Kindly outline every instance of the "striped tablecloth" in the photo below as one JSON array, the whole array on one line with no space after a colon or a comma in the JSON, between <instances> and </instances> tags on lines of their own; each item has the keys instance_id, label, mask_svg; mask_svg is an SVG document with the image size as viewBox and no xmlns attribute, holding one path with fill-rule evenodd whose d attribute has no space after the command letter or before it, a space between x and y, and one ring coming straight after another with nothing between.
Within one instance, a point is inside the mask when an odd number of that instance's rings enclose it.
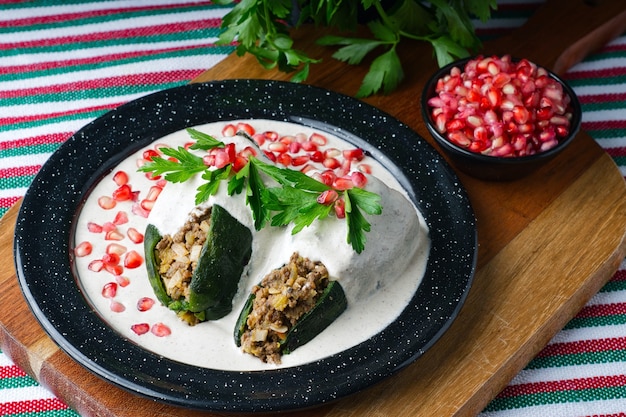
<instances>
[{"instance_id":1,"label":"striped tablecloth","mask_svg":"<svg viewBox=\"0 0 626 417\"><path fill-rule=\"evenodd\" d=\"M233 48L214 46L222 16L230 10L204 1L178 0L136 0L98 1L78 0L14 1L0 0L0 215L4 214L25 192L40 167L57 147L85 124L120 104L158 90L184 84L225 57ZM626 416L626 262L613 278L582 310L484 410L480 417L609 417ZM570 70L566 76L583 103L583 127L614 159L626 177L626 33ZM0 351L0 414L16 416L75 416L74 411L27 375ZM488 24L478 26L480 33L489 36L522 24L541 1L523 0L499 1L499 10Z\"/></svg>"}]
</instances>

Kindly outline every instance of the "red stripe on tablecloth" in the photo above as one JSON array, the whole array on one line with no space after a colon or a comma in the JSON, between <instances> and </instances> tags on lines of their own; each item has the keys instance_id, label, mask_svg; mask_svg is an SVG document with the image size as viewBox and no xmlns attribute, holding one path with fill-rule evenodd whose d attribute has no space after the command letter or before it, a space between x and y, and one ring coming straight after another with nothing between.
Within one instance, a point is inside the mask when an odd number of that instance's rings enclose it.
<instances>
[{"instance_id":1,"label":"red stripe on tablecloth","mask_svg":"<svg viewBox=\"0 0 626 417\"><path fill-rule=\"evenodd\" d=\"M585 79L604 78L619 76L623 76L626 75L626 67L613 67L611 68L594 70L578 71L569 71L567 74L567 80Z\"/></svg>"},{"instance_id":2,"label":"red stripe on tablecloth","mask_svg":"<svg viewBox=\"0 0 626 417\"><path fill-rule=\"evenodd\" d=\"M590 131L602 130L613 129L626 129L626 120L606 120L608 121L588 122L582 122L581 126L583 130Z\"/></svg>"},{"instance_id":3,"label":"red stripe on tablecloth","mask_svg":"<svg viewBox=\"0 0 626 417\"><path fill-rule=\"evenodd\" d=\"M615 102L626 101L626 93L610 93L606 94L584 95L579 95L577 96L581 104L603 103L610 102Z\"/></svg>"},{"instance_id":4,"label":"red stripe on tablecloth","mask_svg":"<svg viewBox=\"0 0 626 417\"><path fill-rule=\"evenodd\" d=\"M0 21L0 27L7 27L30 26L76 20L99 16L106 16L112 14L147 11L174 9L179 9L187 7L192 7L212 4L212 2L206 2L179 4L172 4L122 8L111 8L99 10L90 10L82 12L72 13L66 13L24 18L7 21Z\"/></svg>"},{"instance_id":5,"label":"red stripe on tablecloth","mask_svg":"<svg viewBox=\"0 0 626 417\"><path fill-rule=\"evenodd\" d=\"M621 269L617 271L612 278L611 281L626 281L626 269Z\"/></svg>"},{"instance_id":6,"label":"red stripe on tablecloth","mask_svg":"<svg viewBox=\"0 0 626 417\"><path fill-rule=\"evenodd\" d=\"M14 196L12 197L8 197L0 198L0 208L10 208L22 197L20 196ZM0 415L2 415L1 412Z\"/></svg>"},{"instance_id":7,"label":"red stripe on tablecloth","mask_svg":"<svg viewBox=\"0 0 626 417\"><path fill-rule=\"evenodd\" d=\"M617 375L615 376L603 376L584 378L533 383L513 385L507 387L497 396L501 398L512 397L541 393L565 391L600 388L619 387L626 385L626 375Z\"/></svg>"},{"instance_id":8,"label":"red stripe on tablecloth","mask_svg":"<svg viewBox=\"0 0 626 417\"><path fill-rule=\"evenodd\" d=\"M63 133L59 133L35 136L31 137L8 141L0 142L0 150L5 150L24 147L29 146L33 146L45 144L57 143L61 143L68 139L72 134L71 132L65 132Z\"/></svg>"},{"instance_id":9,"label":"red stripe on tablecloth","mask_svg":"<svg viewBox=\"0 0 626 417\"><path fill-rule=\"evenodd\" d=\"M0 403L0 415L7 416L16 414L42 412L63 409L67 409L67 405L59 399L53 398L34 400L14 402Z\"/></svg>"},{"instance_id":10,"label":"red stripe on tablecloth","mask_svg":"<svg viewBox=\"0 0 626 417\"><path fill-rule=\"evenodd\" d=\"M24 65L17 65L0 67L0 75L5 74L18 74L26 72L31 72L61 68L65 68L86 65L91 65L122 60L131 58L154 55L164 53L176 52L214 46L214 44L195 45L179 47L164 48L145 50L141 50L123 53L106 54L87 58L83 58L55 61L49 61L37 63L32 63Z\"/></svg>"},{"instance_id":11,"label":"red stripe on tablecloth","mask_svg":"<svg viewBox=\"0 0 626 417\"><path fill-rule=\"evenodd\" d=\"M78 43L103 41L113 39L148 36L176 33L183 31L189 32L197 29L218 28L221 24L222 20L218 18L205 19L157 25L110 31L106 31L87 34L38 39L29 41L6 43L0 43L0 50L8 50L16 48L49 47L55 45L65 45Z\"/></svg>"},{"instance_id":12,"label":"red stripe on tablecloth","mask_svg":"<svg viewBox=\"0 0 626 417\"><path fill-rule=\"evenodd\" d=\"M536 356L539 358L560 355L567 355L594 352L603 352L615 350L622 350L626 345L626 337L618 337L616 338L611 338L587 340L574 342L549 344Z\"/></svg>"},{"instance_id":13,"label":"red stripe on tablecloth","mask_svg":"<svg viewBox=\"0 0 626 417\"><path fill-rule=\"evenodd\" d=\"M13 178L19 176L35 175L41 169L41 165L32 165L30 166L23 166L15 167L0 169L0 179L7 178Z\"/></svg>"},{"instance_id":14,"label":"red stripe on tablecloth","mask_svg":"<svg viewBox=\"0 0 626 417\"><path fill-rule=\"evenodd\" d=\"M125 102L120 102L118 103L112 103L104 105L88 107L69 111L50 113L27 116L10 117L0 118L0 126L21 123L32 122L54 118L98 111L109 110L118 107Z\"/></svg>"},{"instance_id":15,"label":"red stripe on tablecloth","mask_svg":"<svg viewBox=\"0 0 626 417\"><path fill-rule=\"evenodd\" d=\"M4 366L0 367L0 379L19 377L23 377L27 375L22 369L15 365L10 365L8 366Z\"/></svg>"},{"instance_id":16,"label":"red stripe on tablecloth","mask_svg":"<svg viewBox=\"0 0 626 417\"><path fill-rule=\"evenodd\" d=\"M583 307L576 316L578 318L601 317L606 316L626 314L626 303L613 303L609 304L590 305Z\"/></svg>"},{"instance_id":17,"label":"red stripe on tablecloth","mask_svg":"<svg viewBox=\"0 0 626 417\"><path fill-rule=\"evenodd\" d=\"M155 84L156 79L159 83L166 82L188 81L204 70L177 70L175 71L165 71L150 73L135 74L111 77L99 78L92 80L87 80L26 89L8 90L4 91L0 90L0 99L5 98L10 98L34 96L49 94L59 94L67 92L71 92L113 87L137 85Z\"/></svg>"},{"instance_id":18,"label":"red stripe on tablecloth","mask_svg":"<svg viewBox=\"0 0 626 417\"><path fill-rule=\"evenodd\" d=\"M605 150L612 158L622 157L626 157L626 147L606 147Z\"/></svg>"}]
</instances>

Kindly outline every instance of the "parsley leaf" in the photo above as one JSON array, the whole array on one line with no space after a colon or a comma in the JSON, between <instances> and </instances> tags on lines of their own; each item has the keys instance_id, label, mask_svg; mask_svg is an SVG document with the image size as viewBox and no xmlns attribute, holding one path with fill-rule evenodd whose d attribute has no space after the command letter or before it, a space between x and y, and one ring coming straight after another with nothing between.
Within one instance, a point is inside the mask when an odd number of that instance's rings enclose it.
<instances>
[{"instance_id":1,"label":"parsley leaf","mask_svg":"<svg viewBox=\"0 0 626 417\"><path fill-rule=\"evenodd\" d=\"M161 152L165 155L176 159L176 161L158 157L154 157L151 162L145 164L139 168L139 171L152 173L156 176L166 174L164 177L167 181L174 182L185 182L194 175L198 173L206 170L206 166L201 158L189 152L181 146L177 149L173 148L161 148Z\"/></svg>"}]
</instances>

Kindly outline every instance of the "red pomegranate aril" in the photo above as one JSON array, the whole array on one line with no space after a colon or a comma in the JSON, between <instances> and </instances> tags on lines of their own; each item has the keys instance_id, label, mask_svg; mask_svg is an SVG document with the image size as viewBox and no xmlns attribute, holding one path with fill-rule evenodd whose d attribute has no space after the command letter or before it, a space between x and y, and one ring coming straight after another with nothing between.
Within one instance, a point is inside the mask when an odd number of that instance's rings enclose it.
<instances>
[{"instance_id":1,"label":"red pomegranate aril","mask_svg":"<svg viewBox=\"0 0 626 417\"><path fill-rule=\"evenodd\" d=\"M109 240L120 241L124 239L124 235L117 230L111 230L105 234L105 240Z\"/></svg>"},{"instance_id":2,"label":"red pomegranate aril","mask_svg":"<svg viewBox=\"0 0 626 417\"><path fill-rule=\"evenodd\" d=\"M324 146L326 145L328 141L326 137L322 135L317 133L313 133L309 138L310 141L318 146Z\"/></svg>"},{"instance_id":3,"label":"red pomegranate aril","mask_svg":"<svg viewBox=\"0 0 626 417\"><path fill-rule=\"evenodd\" d=\"M337 200L338 196L338 195L337 191L330 189L332 190L326 190L324 191L318 196L317 201L319 204L328 205L332 204Z\"/></svg>"},{"instance_id":4,"label":"red pomegranate aril","mask_svg":"<svg viewBox=\"0 0 626 417\"><path fill-rule=\"evenodd\" d=\"M119 170L115 173L113 177L113 181L114 181L116 185L120 186L128 183L129 178L127 173L124 171Z\"/></svg>"},{"instance_id":5,"label":"red pomegranate aril","mask_svg":"<svg viewBox=\"0 0 626 417\"><path fill-rule=\"evenodd\" d=\"M138 244L142 243L144 240L144 235L134 227L130 227L127 231L127 235L128 237L133 243Z\"/></svg>"},{"instance_id":6,"label":"red pomegranate aril","mask_svg":"<svg viewBox=\"0 0 626 417\"><path fill-rule=\"evenodd\" d=\"M163 188L161 186L155 185L157 186L151 186L145 199L151 201L156 201L156 200L160 194Z\"/></svg>"},{"instance_id":7,"label":"red pomegranate aril","mask_svg":"<svg viewBox=\"0 0 626 417\"><path fill-rule=\"evenodd\" d=\"M88 241L84 241L77 245L74 249L74 254L78 257L83 257L87 256L91 254L93 249L93 245Z\"/></svg>"},{"instance_id":8,"label":"red pomegranate aril","mask_svg":"<svg viewBox=\"0 0 626 417\"><path fill-rule=\"evenodd\" d=\"M99 260L94 260L89 263L88 265L88 269L91 271L95 272L99 272L103 270L104 268L104 263L101 261L103 260L97 259Z\"/></svg>"},{"instance_id":9,"label":"red pomegranate aril","mask_svg":"<svg viewBox=\"0 0 626 417\"><path fill-rule=\"evenodd\" d=\"M313 152L318 150L318 146L313 142L309 140L305 140L307 141L301 142L301 148L306 152Z\"/></svg>"},{"instance_id":10,"label":"red pomegranate aril","mask_svg":"<svg viewBox=\"0 0 626 417\"><path fill-rule=\"evenodd\" d=\"M341 191L350 189L354 187L354 184L351 178L347 177L339 177L334 181L333 186L334 188Z\"/></svg>"},{"instance_id":11,"label":"red pomegranate aril","mask_svg":"<svg viewBox=\"0 0 626 417\"><path fill-rule=\"evenodd\" d=\"M300 155L293 158L292 157L292 162L291 162L293 166L301 166L307 164L310 160L311 159L309 155Z\"/></svg>"},{"instance_id":12,"label":"red pomegranate aril","mask_svg":"<svg viewBox=\"0 0 626 417\"><path fill-rule=\"evenodd\" d=\"M106 298L113 298L116 296L117 292L118 284L114 282L108 282L103 286L102 291L102 296Z\"/></svg>"},{"instance_id":13,"label":"red pomegranate aril","mask_svg":"<svg viewBox=\"0 0 626 417\"><path fill-rule=\"evenodd\" d=\"M350 174L350 177L354 185L355 186L359 188L363 188L366 186L367 182L367 178L363 173L359 171L355 171Z\"/></svg>"},{"instance_id":14,"label":"red pomegranate aril","mask_svg":"<svg viewBox=\"0 0 626 417\"><path fill-rule=\"evenodd\" d=\"M246 166L248 162L248 159L240 155L238 155L232 163L232 168L234 172L238 172Z\"/></svg>"},{"instance_id":15,"label":"red pomegranate aril","mask_svg":"<svg viewBox=\"0 0 626 417\"><path fill-rule=\"evenodd\" d=\"M276 162L284 166L288 166L291 165L292 161L292 157L287 153L280 153L276 158Z\"/></svg>"},{"instance_id":16,"label":"red pomegranate aril","mask_svg":"<svg viewBox=\"0 0 626 417\"><path fill-rule=\"evenodd\" d=\"M331 170L326 170L319 174L321 175L322 181L325 185L332 186L334 182L337 177L335 173Z\"/></svg>"},{"instance_id":17,"label":"red pomegranate aril","mask_svg":"<svg viewBox=\"0 0 626 417\"><path fill-rule=\"evenodd\" d=\"M295 154L297 154L299 151L300 153L301 145L299 142L294 141L294 142L289 143L288 148L290 153Z\"/></svg>"},{"instance_id":18,"label":"red pomegranate aril","mask_svg":"<svg viewBox=\"0 0 626 417\"><path fill-rule=\"evenodd\" d=\"M288 145L285 144L281 142L271 142L267 147L268 150L272 152L283 153L287 152L289 149Z\"/></svg>"},{"instance_id":19,"label":"red pomegranate aril","mask_svg":"<svg viewBox=\"0 0 626 417\"><path fill-rule=\"evenodd\" d=\"M326 157L323 162L322 162L325 168L332 169L336 169L340 167L341 165L341 163L335 158L330 158Z\"/></svg>"},{"instance_id":20,"label":"red pomegranate aril","mask_svg":"<svg viewBox=\"0 0 626 417\"><path fill-rule=\"evenodd\" d=\"M110 306L111 311L118 313L124 312L125 310L125 306L121 303L111 299Z\"/></svg>"},{"instance_id":21,"label":"red pomegranate aril","mask_svg":"<svg viewBox=\"0 0 626 417\"><path fill-rule=\"evenodd\" d=\"M362 163L357 166L357 169L361 172L365 174L372 174L372 169L371 165L364 163Z\"/></svg>"},{"instance_id":22,"label":"red pomegranate aril","mask_svg":"<svg viewBox=\"0 0 626 417\"><path fill-rule=\"evenodd\" d=\"M122 255L127 251L126 247L120 244L116 243L112 243L108 244L105 250L105 253L109 254L114 253L118 255Z\"/></svg>"},{"instance_id":23,"label":"red pomegranate aril","mask_svg":"<svg viewBox=\"0 0 626 417\"><path fill-rule=\"evenodd\" d=\"M168 326L164 324L159 322L160 323L155 323L151 328L151 333L158 337L165 337L171 335L171 330Z\"/></svg>"},{"instance_id":24,"label":"red pomegranate aril","mask_svg":"<svg viewBox=\"0 0 626 417\"><path fill-rule=\"evenodd\" d=\"M138 216L146 218L149 216L150 211L146 210L140 206L142 205L138 203L134 203L136 204L133 204L132 209L131 208L132 213Z\"/></svg>"},{"instance_id":25,"label":"red pomegranate aril","mask_svg":"<svg viewBox=\"0 0 626 417\"><path fill-rule=\"evenodd\" d=\"M148 333L150 330L150 325L147 323L136 323L138 324L134 324L131 326L131 330L138 335L142 335Z\"/></svg>"},{"instance_id":26,"label":"red pomegranate aril","mask_svg":"<svg viewBox=\"0 0 626 417\"><path fill-rule=\"evenodd\" d=\"M143 159L147 160L148 161L152 161L153 159L161 156L157 151L152 149L147 149L149 150L145 150L142 155Z\"/></svg>"},{"instance_id":27,"label":"red pomegranate aril","mask_svg":"<svg viewBox=\"0 0 626 417\"><path fill-rule=\"evenodd\" d=\"M310 155L311 161L316 162L323 162L324 160L324 153L318 150L314 150Z\"/></svg>"},{"instance_id":28,"label":"red pomegranate aril","mask_svg":"<svg viewBox=\"0 0 626 417\"><path fill-rule=\"evenodd\" d=\"M243 149L243 150L239 152L239 156L246 158L248 158L251 156L256 156L257 154L257 150L250 146L248 146Z\"/></svg>"},{"instance_id":29,"label":"red pomegranate aril","mask_svg":"<svg viewBox=\"0 0 626 417\"><path fill-rule=\"evenodd\" d=\"M112 196L114 200L119 202L123 201L127 201L132 199L132 191L131 187L127 184L124 184L113 191Z\"/></svg>"},{"instance_id":30,"label":"red pomegranate aril","mask_svg":"<svg viewBox=\"0 0 626 417\"><path fill-rule=\"evenodd\" d=\"M105 253L102 258L103 263L104 262L106 268L106 265L115 265L119 264L121 258L120 257L117 253L113 252L109 253Z\"/></svg>"},{"instance_id":31,"label":"red pomegranate aril","mask_svg":"<svg viewBox=\"0 0 626 417\"><path fill-rule=\"evenodd\" d=\"M249 123L245 123L241 122L237 124L236 129L238 132L241 131L245 132L247 135L252 136L255 134L255 130Z\"/></svg>"},{"instance_id":32,"label":"red pomegranate aril","mask_svg":"<svg viewBox=\"0 0 626 417\"><path fill-rule=\"evenodd\" d=\"M151 211L156 201L144 199L139 203L142 208L143 209L149 212L150 211Z\"/></svg>"},{"instance_id":33,"label":"red pomegranate aril","mask_svg":"<svg viewBox=\"0 0 626 417\"><path fill-rule=\"evenodd\" d=\"M274 153L267 150L265 150L264 152L265 156L271 161L274 162L276 162L276 155Z\"/></svg>"},{"instance_id":34,"label":"red pomegranate aril","mask_svg":"<svg viewBox=\"0 0 626 417\"><path fill-rule=\"evenodd\" d=\"M96 223L92 222L88 222L87 227L88 231L92 233L100 233L103 231L103 227L100 225Z\"/></svg>"},{"instance_id":35,"label":"red pomegranate aril","mask_svg":"<svg viewBox=\"0 0 626 417\"><path fill-rule=\"evenodd\" d=\"M102 208L106 210L108 210L113 209L116 205L116 201L112 198L108 196L102 196L98 198L98 205Z\"/></svg>"},{"instance_id":36,"label":"red pomegranate aril","mask_svg":"<svg viewBox=\"0 0 626 417\"><path fill-rule=\"evenodd\" d=\"M133 250L132 250L128 252L127 253L124 258L124 267L131 269L137 268L138 267L142 265L143 261L143 257L137 251Z\"/></svg>"},{"instance_id":37,"label":"red pomegranate aril","mask_svg":"<svg viewBox=\"0 0 626 417\"><path fill-rule=\"evenodd\" d=\"M149 297L143 297L138 300L137 305L137 310L141 312L143 312L147 311L151 309L155 303L155 300Z\"/></svg>"},{"instance_id":38,"label":"red pomegranate aril","mask_svg":"<svg viewBox=\"0 0 626 417\"><path fill-rule=\"evenodd\" d=\"M228 124L224 126L221 133L223 137L230 137L235 136L235 135L237 132L237 128L232 124Z\"/></svg>"},{"instance_id":39,"label":"red pomegranate aril","mask_svg":"<svg viewBox=\"0 0 626 417\"><path fill-rule=\"evenodd\" d=\"M335 203L333 207L337 218L341 219L345 218L345 201L342 199L338 199Z\"/></svg>"},{"instance_id":40,"label":"red pomegranate aril","mask_svg":"<svg viewBox=\"0 0 626 417\"><path fill-rule=\"evenodd\" d=\"M124 211L119 211L116 215L113 221L113 224L117 225L121 225L127 223L129 221L127 213Z\"/></svg>"},{"instance_id":41,"label":"red pomegranate aril","mask_svg":"<svg viewBox=\"0 0 626 417\"><path fill-rule=\"evenodd\" d=\"M104 270L114 276L118 276L122 274L124 270L122 266L118 264L108 264L104 262L103 261L104 266Z\"/></svg>"},{"instance_id":42,"label":"red pomegranate aril","mask_svg":"<svg viewBox=\"0 0 626 417\"><path fill-rule=\"evenodd\" d=\"M125 287L129 285L130 284L130 280L128 277L120 275L116 275L115 278L115 279L117 283L120 287Z\"/></svg>"},{"instance_id":43,"label":"red pomegranate aril","mask_svg":"<svg viewBox=\"0 0 626 417\"><path fill-rule=\"evenodd\" d=\"M350 149L342 151L343 157L347 159L347 160L360 161L365 157L365 155L362 149L358 148L353 148L355 149Z\"/></svg>"}]
</instances>

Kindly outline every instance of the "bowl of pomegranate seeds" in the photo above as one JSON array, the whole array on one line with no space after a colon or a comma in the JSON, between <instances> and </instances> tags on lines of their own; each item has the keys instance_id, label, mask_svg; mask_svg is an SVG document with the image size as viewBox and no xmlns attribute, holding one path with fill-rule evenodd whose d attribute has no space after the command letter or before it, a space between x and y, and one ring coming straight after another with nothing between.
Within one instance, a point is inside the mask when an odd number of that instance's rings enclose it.
<instances>
[{"instance_id":1,"label":"bowl of pomegranate seeds","mask_svg":"<svg viewBox=\"0 0 626 417\"><path fill-rule=\"evenodd\" d=\"M509 55L467 58L447 65L434 74L425 86L421 101L423 118L430 133L458 169L474 177L487 180L514 180L529 174L561 152L575 137L580 127L582 113L580 104L572 88L554 73L526 59L512 59Z\"/></svg>"}]
</instances>

